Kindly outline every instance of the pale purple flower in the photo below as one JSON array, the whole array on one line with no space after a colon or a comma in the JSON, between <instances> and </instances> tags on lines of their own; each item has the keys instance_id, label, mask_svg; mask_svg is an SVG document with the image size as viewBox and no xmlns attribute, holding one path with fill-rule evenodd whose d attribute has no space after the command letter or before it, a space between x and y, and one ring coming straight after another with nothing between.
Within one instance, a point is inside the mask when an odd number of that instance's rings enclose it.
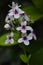
<instances>
[{"instance_id":1,"label":"pale purple flower","mask_svg":"<svg viewBox=\"0 0 43 65\"><path fill-rule=\"evenodd\" d=\"M32 32L28 35L31 37L32 36L35 41L37 39L35 34L36 33Z\"/></svg>"},{"instance_id":2,"label":"pale purple flower","mask_svg":"<svg viewBox=\"0 0 43 65\"><path fill-rule=\"evenodd\" d=\"M11 43L12 45L14 42L13 36L14 34L12 31L11 34L7 36L7 41L6 39L5 44Z\"/></svg>"},{"instance_id":3,"label":"pale purple flower","mask_svg":"<svg viewBox=\"0 0 43 65\"><path fill-rule=\"evenodd\" d=\"M7 23L11 23L14 19L14 17L9 15L9 12L5 19L6 24Z\"/></svg>"},{"instance_id":4,"label":"pale purple flower","mask_svg":"<svg viewBox=\"0 0 43 65\"><path fill-rule=\"evenodd\" d=\"M17 7L18 8L22 6L17 4L19 3L12 2L12 6L8 5L8 6L12 9L8 11L11 12L12 12L13 9Z\"/></svg>"},{"instance_id":5,"label":"pale purple flower","mask_svg":"<svg viewBox=\"0 0 43 65\"><path fill-rule=\"evenodd\" d=\"M22 41L25 45L29 45L29 40L32 40L34 37L35 41L37 39L35 34L32 32L27 36L25 33L25 35L23 34L22 38L18 39L18 43L22 43Z\"/></svg>"},{"instance_id":6,"label":"pale purple flower","mask_svg":"<svg viewBox=\"0 0 43 65\"><path fill-rule=\"evenodd\" d=\"M29 45L29 40L32 40L32 36L28 35L29 36L23 36L22 38L18 39L18 43L22 43L22 41L25 45Z\"/></svg>"},{"instance_id":7,"label":"pale purple flower","mask_svg":"<svg viewBox=\"0 0 43 65\"><path fill-rule=\"evenodd\" d=\"M12 10L12 12L9 12L9 16L14 16L15 19L18 19L19 18L21 13L23 13L25 12L20 9L15 8L15 9Z\"/></svg>"},{"instance_id":8,"label":"pale purple flower","mask_svg":"<svg viewBox=\"0 0 43 65\"><path fill-rule=\"evenodd\" d=\"M29 22L30 21L30 17L27 16L25 12L21 14L20 20L23 20L24 19Z\"/></svg>"},{"instance_id":9,"label":"pale purple flower","mask_svg":"<svg viewBox=\"0 0 43 65\"><path fill-rule=\"evenodd\" d=\"M15 28L17 29L15 30L20 31L23 33L26 33L27 31L27 30L32 32L33 31L32 27L28 26L26 26L26 22L22 22L20 27Z\"/></svg>"},{"instance_id":10,"label":"pale purple flower","mask_svg":"<svg viewBox=\"0 0 43 65\"><path fill-rule=\"evenodd\" d=\"M12 9L9 10L9 15L12 16L13 14L14 18L18 19L20 17L20 13L21 14L25 12L23 11L19 8L21 6L18 6L17 2L15 5L14 2L12 2Z\"/></svg>"},{"instance_id":11,"label":"pale purple flower","mask_svg":"<svg viewBox=\"0 0 43 65\"><path fill-rule=\"evenodd\" d=\"M10 5L8 5L9 7L13 9L16 5L15 2L12 2L12 6Z\"/></svg>"}]
</instances>

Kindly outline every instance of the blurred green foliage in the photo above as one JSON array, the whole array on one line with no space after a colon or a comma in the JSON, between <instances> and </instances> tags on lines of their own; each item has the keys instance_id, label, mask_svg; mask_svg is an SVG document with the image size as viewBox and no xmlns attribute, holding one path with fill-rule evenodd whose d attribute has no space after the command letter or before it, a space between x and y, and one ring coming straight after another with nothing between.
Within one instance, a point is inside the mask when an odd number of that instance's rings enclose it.
<instances>
[{"instance_id":1,"label":"blurred green foliage","mask_svg":"<svg viewBox=\"0 0 43 65\"><path fill-rule=\"evenodd\" d=\"M34 22L41 18L42 16L43 18L43 14L39 13L41 12L37 10L38 9L31 5L29 6L23 8L23 9L26 13L29 17L30 15L31 20Z\"/></svg>"},{"instance_id":2,"label":"blurred green foliage","mask_svg":"<svg viewBox=\"0 0 43 65\"><path fill-rule=\"evenodd\" d=\"M42 14L43 12L43 0L32 0L37 9L39 9Z\"/></svg>"}]
</instances>

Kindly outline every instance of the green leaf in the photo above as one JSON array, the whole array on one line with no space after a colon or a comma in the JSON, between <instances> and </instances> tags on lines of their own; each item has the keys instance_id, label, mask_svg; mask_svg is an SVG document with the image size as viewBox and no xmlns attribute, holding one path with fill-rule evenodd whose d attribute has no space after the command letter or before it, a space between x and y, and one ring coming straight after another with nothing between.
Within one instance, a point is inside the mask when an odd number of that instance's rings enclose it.
<instances>
[{"instance_id":1,"label":"green leaf","mask_svg":"<svg viewBox=\"0 0 43 65\"><path fill-rule=\"evenodd\" d=\"M27 63L28 61L28 57L26 55L22 54L21 53L20 58L24 63Z\"/></svg>"},{"instance_id":2,"label":"green leaf","mask_svg":"<svg viewBox=\"0 0 43 65\"><path fill-rule=\"evenodd\" d=\"M23 54L22 55L21 53L20 58L24 63L29 63L30 57L31 59L31 54L30 54L27 56Z\"/></svg>"},{"instance_id":3,"label":"green leaf","mask_svg":"<svg viewBox=\"0 0 43 65\"><path fill-rule=\"evenodd\" d=\"M36 8L32 6L27 6L29 7L24 7L23 9L26 13L29 17L30 15L31 20L35 21L39 19L43 16L43 14L40 13Z\"/></svg>"},{"instance_id":4,"label":"green leaf","mask_svg":"<svg viewBox=\"0 0 43 65\"><path fill-rule=\"evenodd\" d=\"M14 44L9 44L11 43L5 44L5 39L6 41L7 37L5 37L11 33L7 33L1 36L0 39L0 45L5 46L9 46L18 44L18 40L20 37L20 32L16 32L15 30L14 35L14 40L15 38Z\"/></svg>"},{"instance_id":5,"label":"green leaf","mask_svg":"<svg viewBox=\"0 0 43 65\"><path fill-rule=\"evenodd\" d=\"M43 65L43 48L40 48L39 50L32 54L31 59L31 63L30 61L31 64L29 65Z\"/></svg>"}]
</instances>

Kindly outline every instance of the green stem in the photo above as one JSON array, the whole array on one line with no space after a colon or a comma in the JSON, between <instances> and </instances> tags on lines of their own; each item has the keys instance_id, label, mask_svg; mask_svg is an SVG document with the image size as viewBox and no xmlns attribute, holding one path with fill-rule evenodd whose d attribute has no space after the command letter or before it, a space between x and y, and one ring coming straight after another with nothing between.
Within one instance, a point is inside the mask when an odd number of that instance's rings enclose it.
<instances>
[{"instance_id":1,"label":"green stem","mask_svg":"<svg viewBox=\"0 0 43 65\"><path fill-rule=\"evenodd\" d=\"M23 50L25 55L26 55L25 46L23 45L19 45Z\"/></svg>"},{"instance_id":2,"label":"green stem","mask_svg":"<svg viewBox=\"0 0 43 65\"><path fill-rule=\"evenodd\" d=\"M26 48L22 45L23 46L19 46L23 49L25 56L27 56L25 49ZM27 62L27 65L29 65L29 62Z\"/></svg>"}]
</instances>

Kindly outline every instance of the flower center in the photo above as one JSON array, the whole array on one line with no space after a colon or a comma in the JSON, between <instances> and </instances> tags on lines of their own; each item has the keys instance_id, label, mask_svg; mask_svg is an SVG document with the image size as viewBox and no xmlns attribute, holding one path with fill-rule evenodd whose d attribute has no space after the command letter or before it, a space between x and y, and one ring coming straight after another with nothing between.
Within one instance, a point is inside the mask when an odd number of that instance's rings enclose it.
<instances>
[{"instance_id":1,"label":"flower center","mask_svg":"<svg viewBox=\"0 0 43 65\"><path fill-rule=\"evenodd\" d=\"M7 19L10 20L10 18Z\"/></svg>"},{"instance_id":2,"label":"flower center","mask_svg":"<svg viewBox=\"0 0 43 65\"><path fill-rule=\"evenodd\" d=\"M13 39L11 38L13 37L9 36L9 40Z\"/></svg>"},{"instance_id":3,"label":"flower center","mask_svg":"<svg viewBox=\"0 0 43 65\"><path fill-rule=\"evenodd\" d=\"M15 9L14 13L17 14L18 14L18 11Z\"/></svg>"},{"instance_id":4,"label":"flower center","mask_svg":"<svg viewBox=\"0 0 43 65\"><path fill-rule=\"evenodd\" d=\"M27 40L27 39L26 35L24 38L23 36L23 40Z\"/></svg>"},{"instance_id":5,"label":"flower center","mask_svg":"<svg viewBox=\"0 0 43 65\"><path fill-rule=\"evenodd\" d=\"M23 16L25 16L25 13L20 14Z\"/></svg>"},{"instance_id":6,"label":"flower center","mask_svg":"<svg viewBox=\"0 0 43 65\"><path fill-rule=\"evenodd\" d=\"M27 27L24 25L23 24L22 29L25 29Z\"/></svg>"}]
</instances>

